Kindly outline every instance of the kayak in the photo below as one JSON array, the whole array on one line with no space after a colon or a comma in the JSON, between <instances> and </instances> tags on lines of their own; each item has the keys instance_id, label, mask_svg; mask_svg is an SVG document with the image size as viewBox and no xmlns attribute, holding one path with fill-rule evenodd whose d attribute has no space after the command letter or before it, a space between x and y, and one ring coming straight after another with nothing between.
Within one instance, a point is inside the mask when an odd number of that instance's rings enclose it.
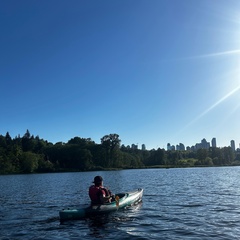
<instances>
[{"instance_id":1,"label":"kayak","mask_svg":"<svg viewBox=\"0 0 240 240\"><path fill-rule=\"evenodd\" d=\"M140 202L141 202L143 193L143 189L138 189L130 192L122 193L115 194L115 200L110 203L94 205L89 205L91 206L75 209L64 209L60 211L59 210L59 214L60 220L61 222L67 220L79 219L92 215L96 215L98 214L111 212L120 209L124 208L128 206L131 206Z\"/></svg>"}]
</instances>

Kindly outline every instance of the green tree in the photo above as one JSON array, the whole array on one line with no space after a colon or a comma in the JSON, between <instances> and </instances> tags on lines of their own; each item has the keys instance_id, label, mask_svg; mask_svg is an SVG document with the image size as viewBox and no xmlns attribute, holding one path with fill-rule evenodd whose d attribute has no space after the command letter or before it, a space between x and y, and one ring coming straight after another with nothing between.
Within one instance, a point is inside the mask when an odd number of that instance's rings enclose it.
<instances>
[{"instance_id":1,"label":"green tree","mask_svg":"<svg viewBox=\"0 0 240 240\"><path fill-rule=\"evenodd\" d=\"M54 167L53 163L48 160L47 160L42 157L42 159L41 157L38 161L38 166L37 171L40 172L53 172L55 170Z\"/></svg>"},{"instance_id":2,"label":"green tree","mask_svg":"<svg viewBox=\"0 0 240 240\"><path fill-rule=\"evenodd\" d=\"M105 136L101 138L101 143L102 145L108 147L106 148L110 148L110 150L112 150L116 148L119 148L120 146L121 140L119 139L119 135L117 134L108 134L110 135L105 135Z\"/></svg>"},{"instance_id":3,"label":"green tree","mask_svg":"<svg viewBox=\"0 0 240 240\"><path fill-rule=\"evenodd\" d=\"M105 150L106 151L105 166L109 167L114 166L113 159L114 152L118 149L119 149L121 141L118 134L108 134L110 135L105 135L105 136L101 138L101 144Z\"/></svg>"},{"instance_id":4,"label":"green tree","mask_svg":"<svg viewBox=\"0 0 240 240\"><path fill-rule=\"evenodd\" d=\"M2 174L6 174L13 173L14 171L14 167L8 157L5 155L1 156L0 154L0 173Z\"/></svg>"},{"instance_id":5,"label":"green tree","mask_svg":"<svg viewBox=\"0 0 240 240\"><path fill-rule=\"evenodd\" d=\"M158 148L157 150L152 150L150 151L150 155L148 159L145 161L147 166L156 165L165 165L166 163L165 150L163 149Z\"/></svg>"},{"instance_id":6,"label":"green tree","mask_svg":"<svg viewBox=\"0 0 240 240\"><path fill-rule=\"evenodd\" d=\"M7 145L6 140L4 136L0 135L0 147L4 148L4 151L6 149Z\"/></svg>"},{"instance_id":7,"label":"green tree","mask_svg":"<svg viewBox=\"0 0 240 240\"><path fill-rule=\"evenodd\" d=\"M82 147L82 148L86 148L91 145L95 144L94 141L91 140L91 138L85 138L75 137L71 139L68 141L68 144L76 144Z\"/></svg>"},{"instance_id":8,"label":"green tree","mask_svg":"<svg viewBox=\"0 0 240 240\"><path fill-rule=\"evenodd\" d=\"M21 156L20 157L20 163L21 171L24 173L33 173L36 169L37 171L38 166L38 162L41 157L37 154L30 152L23 152Z\"/></svg>"},{"instance_id":9,"label":"green tree","mask_svg":"<svg viewBox=\"0 0 240 240\"><path fill-rule=\"evenodd\" d=\"M170 150L172 151L167 151L166 164L169 165L173 165L173 166L177 165L180 159L182 159L182 156L181 151L177 151L173 150L175 151Z\"/></svg>"},{"instance_id":10,"label":"green tree","mask_svg":"<svg viewBox=\"0 0 240 240\"><path fill-rule=\"evenodd\" d=\"M10 132L7 132L5 138L6 143L7 145L11 145L12 143L12 139L9 133Z\"/></svg>"},{"instance_id":11,"label":"green tree","mask_svg":"<svg viewBox=\"0 0 240 240\"><path fill-rule=\"evenodd\" d=\"M223 164L226 165L227 165L231 164L234 160L234 153L231 147L224 147L222 150L223 160Z\"/></svg>"},{"instance_id":12,"label":"green tree","mask_svg":"<svg viewBox=\"0 0 240 240\"><path fill-rule=\"evenodd\" d=\"M35 144L34 137L30 135L30 134L29 130L27 130L22 139L22 150L25 152L29 151L33 151L35 146Z\"/></svg>"},{"instance_id":13,"label":"green tree","mask_svg":"<svg viewBox=\"0 0 240 240\"><path fill-rule=\"evenodd\" d=\"M206 149L201 149L203 148L197 150L197 154L198 164L200 165L204 165L204 162L205 160L208 156L208 150Z\"/></svg>"},{"instance_id":14,"label":"green tree","mask_svg":"<svg viewBox=\"0 0 240 240\"><path fill-rule=\"evenodd\" d=\"M212 158L208 157L206 157L206 158L203 162L204 165L209 166L213 166L213 163Z\"/></svg>"},{"instance_id":15,"label":"green tree","mask_svg":"<svg viewBox=\"0 0 240 240\"><path fill-rule=\"evenodd\" d=\"M44 147L48 146L47 145L47 142L42 139L40 139L37 135L34 140L34 147L33 151L36 153L43 153Z\"/></svg>"}]
</instances>

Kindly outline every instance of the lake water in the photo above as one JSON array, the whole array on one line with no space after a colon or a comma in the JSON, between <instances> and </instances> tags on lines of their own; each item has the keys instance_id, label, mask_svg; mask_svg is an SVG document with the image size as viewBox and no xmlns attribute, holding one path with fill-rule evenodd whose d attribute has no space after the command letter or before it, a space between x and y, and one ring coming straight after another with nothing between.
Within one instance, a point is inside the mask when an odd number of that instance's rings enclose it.
<instances>
[{"instance_id":1,"label":"lake water","mask_svg":"<svg viewBox=\"0 0 240 240\"><path fill-rule=\"evenodd\" d=\"M108 239L192 239L196 240L211 239L240 239L240 167L222 167L220 168L196 168L174 169L151 169L93 172L67 173L20 175L14 175L0 176L0 240L15 239L97 239L101 238ZM104 185L108 186L114 193L134 190L138 188L144 188L143 203L128 209L105 215L67 222L60 224L58 216L59 210L69 207L78 207L89 204L88 189L95 175L102 175L104 179Z\"/></svg>"}]
</instances>

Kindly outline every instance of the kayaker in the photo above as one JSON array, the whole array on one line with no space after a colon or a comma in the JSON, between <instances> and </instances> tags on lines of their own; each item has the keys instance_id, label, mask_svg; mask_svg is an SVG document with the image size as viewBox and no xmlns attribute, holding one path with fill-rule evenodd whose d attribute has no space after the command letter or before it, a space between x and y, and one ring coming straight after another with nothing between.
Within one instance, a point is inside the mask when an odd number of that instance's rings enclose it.
<instances>
[{"instance_id":1,"label":"kayaker","mask_svg":"<svg viewBox=\"0 0 240 240\"><path fill-rule=\"evenodd\" d=\"M103 186L103 178L100 176L96 176L93 181L94 185L90 186L89 189L89 196L91 200L92 204L102 204L111 202L112 196L112 195L111 191L104 187Z\"/></svg>"}]
</instances>

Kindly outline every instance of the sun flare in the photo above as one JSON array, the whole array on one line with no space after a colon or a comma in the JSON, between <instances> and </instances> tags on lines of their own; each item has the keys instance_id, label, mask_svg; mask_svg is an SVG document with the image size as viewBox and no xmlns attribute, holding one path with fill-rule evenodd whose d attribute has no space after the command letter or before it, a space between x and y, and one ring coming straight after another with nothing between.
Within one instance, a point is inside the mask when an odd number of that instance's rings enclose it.
<instances>
[{"instance_id":1,"label":"sun flare","mask_svg":"<svg viewBox=\"0 0 240 240\"><path fill-rule=\"evenodd\" d=\"M232 90L227 93L213 104L201 113L191 121L182 129L179 131L182 132L189 127L195 123L200 119L202 118L222 103L228 99L232 96L236 94L240 95L240 60L238 60L238 69L234 69L234 74L233 78L232 85L235 86ZM217 57L222 57L232 55L232 56L239 55L240 53L240 49L236 49L238 50L232 50L215 53L208 54L196 56L197 57L193 57L190 59L210 58ZM228 114L230 114L235 112L239 109L240 105L238 102L235 106L233 111Z\"/></svg>"},{"instance_id":2,"label":"sun flare","mask_svg":"<svg viewBox=\"0 0 240 240\"><path fill-rule=\"evenodd\" d=\"M228 93L220 99L207 109L198 116L191 122L186 126L188 126L192 124L197 121L197 120L201 118L212 110L224 101L230 97L238 91L240 90L240 85L237 86L237 87L230 92Z\"/></svg>"}]
</instances>

